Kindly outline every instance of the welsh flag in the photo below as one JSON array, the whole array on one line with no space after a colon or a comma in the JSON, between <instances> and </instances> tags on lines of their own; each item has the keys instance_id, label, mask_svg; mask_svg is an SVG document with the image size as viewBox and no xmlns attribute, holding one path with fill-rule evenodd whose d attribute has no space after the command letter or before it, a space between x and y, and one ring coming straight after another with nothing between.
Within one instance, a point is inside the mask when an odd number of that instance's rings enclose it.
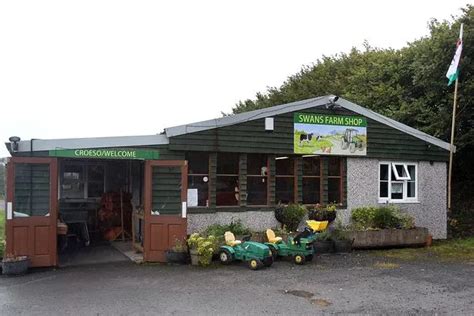
<instances>
[{"instance_id":1,"label":"welsh flag","mask_svg":"<svg viewBox=\"0 0 474 316\"><path fill-rule=\"evenodd\" d=\"M445 76L449 79L448 86L452 84L458 78L459 72L459 68L458 68L461 55L462 51L462 42L463 28L463 24L461 24L459 38L456 45L456 51L448 70Z\"/></svg>"}]
</instances>

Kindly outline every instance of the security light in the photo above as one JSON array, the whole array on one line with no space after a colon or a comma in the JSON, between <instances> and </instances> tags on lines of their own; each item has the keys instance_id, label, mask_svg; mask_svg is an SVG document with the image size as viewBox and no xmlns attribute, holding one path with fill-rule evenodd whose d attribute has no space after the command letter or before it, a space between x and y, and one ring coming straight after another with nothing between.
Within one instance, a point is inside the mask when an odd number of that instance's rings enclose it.
<instances>
[{"instance_id":1,"label":"security light","mask_svg":"<svg viewBox=\"0 0 474 316\"><path fill-rule=\"evenodd\" d=\"M332 104L334 104L338 101L339 97L337 96L333 96L335 95L329 97L329 102Z\"/></svg>"},{"instance_id":2,"label":"security light","mask_svg":"<svg viewBox=\"0 0 474 316\"><path fill-rule=\"evenodd\" d=\"M21 138L17 136L13 136L9 138L9 140L11 143L11 148L13 152L17 152L18 150L18 143L21 139Z\"/></svg>"},{"instance_id":3,"label":"security light","mask_svg":"<svg viewBox=\"0 0 474 316\"><path fill-rule=\"evenodd\" d=\"M329 101L326 105L327 110L328 109L332 109L336 107L341 107L336 103L340 97L333 95L328 98L328 102Z\"/></svg>"}]
</instances>

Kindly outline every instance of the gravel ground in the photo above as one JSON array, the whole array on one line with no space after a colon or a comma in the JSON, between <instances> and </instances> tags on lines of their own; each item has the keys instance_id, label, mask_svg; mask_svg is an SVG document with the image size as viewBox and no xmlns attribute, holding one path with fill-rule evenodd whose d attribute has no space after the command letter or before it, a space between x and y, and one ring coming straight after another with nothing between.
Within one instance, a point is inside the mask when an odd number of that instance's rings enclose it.
<instances>
[{"instance_id":1,"label":"gravel ground","mask_svg":"<svg viewBox=\"0 0 474 316\"><path fill-rule=\"evenodd\" d=\"M317 257L313 263L298 267L287 261L278 261L270 268L258 271L250 271L243 263L227 266L216 265L208 268L201 268L189 266L137 265L127 262L65 268L58 270L36 270L23 277L0 277L0 315L24 314L73 315L160 314L187 315L214 314L279 314L290 315L325 314L474 314L474 265L467 263L443 263L432 260L413 262L387 260L365 252L357 252L347 255L332 255Z\"/></svg>"}]
</instances>

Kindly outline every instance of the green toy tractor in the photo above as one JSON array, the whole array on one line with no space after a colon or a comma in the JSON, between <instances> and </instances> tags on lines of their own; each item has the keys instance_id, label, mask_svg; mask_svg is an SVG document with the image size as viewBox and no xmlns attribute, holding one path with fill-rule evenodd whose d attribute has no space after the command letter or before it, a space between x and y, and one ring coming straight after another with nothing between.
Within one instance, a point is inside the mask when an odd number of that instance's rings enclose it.
<instances>
[{"instance_id":1,"label":"green toy tractor","mask_svg":"<svg viewBox=\"0 0 474 316\"><path fill-rule=\"evenodd\" d=\"M307 221L308 227L306 227L303 232L299 233L294 237L288 237L288 241L284 242L281 237L276 237L273 230L267 228L266 234L269 241L265 244L271 249L274 259L278 257L285 257L292 256L294 263L301 265L312 260L314 256L314 252L313 243L315 240L318 232L323 230L327 227L328 223L327 221L320 222L311 220Z\"/></svg>"},{"instance_id":2,"label":"green toy tractor","mask_svg":"<svg viewBox=\"0 0 474 316\"><path fill-rule=\"evenodd\" d=\"M250 269L257 270L263 267L270 267L273 263L273 259L272 252L268 246L264 244L256 242L245 240L244 241L236 240L234 234L228 231L224 234L226 245L220 247L219 254L219 258L222 264L229 264L234 261L238 260L247 262Z\"/></svg>"}]
</instances>

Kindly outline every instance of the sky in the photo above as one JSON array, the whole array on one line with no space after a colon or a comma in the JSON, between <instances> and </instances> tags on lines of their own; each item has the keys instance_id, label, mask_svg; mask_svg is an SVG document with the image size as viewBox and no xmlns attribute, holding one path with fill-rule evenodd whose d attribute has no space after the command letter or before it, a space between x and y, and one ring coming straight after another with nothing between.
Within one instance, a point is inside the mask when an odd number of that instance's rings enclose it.
<instances>
[{"instance_id":1,"label":"sky","mask_svg":"<svg viewBox=\"0 0 474 316\"><path fill-rule=\"evenodd\" d=\"M432 18L442 20L461 13L460 8L471 2L466 0L416 1L315 1L242 0L238 1L157 1L86 0L76 1L0 1L0 149L0 157L9 155L3 144L14 134L24 140L33 138L42 139L157 134L167 127L220 117L222 112L228 113L238 101L253 97L268 87L279 86L291 75L322 57L348 51L353 47L361 47L365 39L374 47L399 48L416 39L428 35L427 23Z\"/></svg>"}]
</instances>

